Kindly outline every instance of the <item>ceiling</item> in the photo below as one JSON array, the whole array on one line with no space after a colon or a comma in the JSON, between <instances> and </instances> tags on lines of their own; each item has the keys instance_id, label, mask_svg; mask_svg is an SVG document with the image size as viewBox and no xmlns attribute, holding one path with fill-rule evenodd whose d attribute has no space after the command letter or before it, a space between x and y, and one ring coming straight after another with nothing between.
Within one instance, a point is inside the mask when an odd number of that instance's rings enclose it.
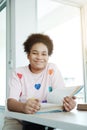
<instances>
[{"instance_id":1,"label":"ceiling","mask_svg":"<svg viewBox=\"0 0 87 130\"><path fill-rule=\"evenodd\" d=\"M58 2L71 5L81 7L87 4L87 0L51 0L54 1L58 1Z\"/></svg>"},{"instance_id":2,"label":"ceiling","mask_svg":"<svg viewBox=\"0 0 87 130\"><path fill-rule=\"evenodd\" d=\"M87 4L87 0L53 0L51 1L56 1L66 4L71 4L75 6L82 6L86 4ZM4 1L7 1L5 0L0 0L0 3ZM41 0L41 1L42 1L43 0Z\"/></svg>"},{"instance_id":3,"label":"ceiling","mask_svg":"<svg viewBox=\"0 0 87 130\"><path fill-rule=\"evenodd\" d=\"M71 6L71 1L70 3L71 0L41 0L37 0L37 13L38 19L40 19L44 17L44 16L48 17L47 14L50 15L51 13L51 16L54 11L54 13L58 11L60 14L64 12L65 11L64 15L65 14L66 16L66 12L67 10L67 14L71 14L70 10L76 10L74 9L78 7L76 6ZM77 0L81 2L79 4L82 4L81 1L82 0ZM73 1L74 1L76 0L72 0ZM66 4L64 3L67 2ZM79 6L81 5L77 5Z\"/></svg>"}]
</instances>

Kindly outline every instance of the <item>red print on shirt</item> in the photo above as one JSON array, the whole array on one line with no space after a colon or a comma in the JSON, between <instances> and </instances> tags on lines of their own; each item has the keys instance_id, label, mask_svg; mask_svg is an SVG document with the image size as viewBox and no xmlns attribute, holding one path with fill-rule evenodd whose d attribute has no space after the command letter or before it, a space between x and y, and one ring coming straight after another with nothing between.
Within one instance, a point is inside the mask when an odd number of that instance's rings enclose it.
<instances>
[{"instance_id":1,"label":"red print on shirt","mask_svg":"<svg viewBox=\"0 0 87 130\"><path fill-rule=\"evenodd\" d=\"M22 78L22 74L18 73L17 74L18 78L21 79Z\"/></svg>"}]
</instances>

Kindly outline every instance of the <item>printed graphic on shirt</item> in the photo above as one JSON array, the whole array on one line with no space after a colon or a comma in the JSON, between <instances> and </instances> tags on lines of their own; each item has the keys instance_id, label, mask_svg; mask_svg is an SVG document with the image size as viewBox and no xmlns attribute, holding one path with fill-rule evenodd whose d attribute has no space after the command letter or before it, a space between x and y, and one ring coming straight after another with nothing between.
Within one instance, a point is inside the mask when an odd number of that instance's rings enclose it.
<instances>
[{"instance_id":1,"label":"printed graphic on shirt","mask_svg":"<svg viewBox=\"0 0 87 130\"><path fill-rule=\"evenodd\" d=\"M21 79L22 78L22 74L18 73L17 74L18 78Z\"/></svg>"},{"instance_id":2,"label":"printed graphic on shirt","mask_svg":"<svg viewBox=\"0 0 87 130\"><path fill-rule=\"evenodd\" d=\"M42 100L42 103L47 103L47 100Z\"/></svg>"},{"instance_id":3,"label":"printed graphic on shirt","mask_svg":"<svg viewBox=\"0 0 87 130\"><path fill-rule=\"evenodd\" d=\"M49 75L52 75L53 73L53 69L49 69L48 72Z\"/></svg>"},{"instance_id":4,"label":"printed graphic on shirt","mask_svg":"<svg viewBox=\"0 0 87 130\"><path fill-rule=\"evenodd\" d=\"M52 92L52 87L50 85L48 88L49 93L50 92Z\"/></svg>"},{"instance_id":5,"label":"printed graphic on shirt","mask_svg":"<svg viewBox=\"0 0 87 130\"><path fill-rule=\"evenodd\" d=\"M49 77L50 82L49 80L50 87L49 85L48 90L50 92L52 92L51 79L51 77ZM53 69L49 69L48 72L49 75L51 76L53 74L54 70Z\"/></svg>"},{"instance_id":6,"label":"printed graphic on shirt","mask_svg":"<svg viewBox=\"0 0 87 130\"><path fill-rule=\"evenodd\" d=\"M22 96L22 92L20 92L20 98Z\"/></svg>"},{"instance_id":7,"label":"printed graphic on shirt","mask_svg":"<svg viewBox=\"0 0 87 130\"><path fill-rule=\"evenodd\" d=\"M36 84L34 85L35 89L39 90L41 86L41 84Z\"/></svg>"}]
</instances>

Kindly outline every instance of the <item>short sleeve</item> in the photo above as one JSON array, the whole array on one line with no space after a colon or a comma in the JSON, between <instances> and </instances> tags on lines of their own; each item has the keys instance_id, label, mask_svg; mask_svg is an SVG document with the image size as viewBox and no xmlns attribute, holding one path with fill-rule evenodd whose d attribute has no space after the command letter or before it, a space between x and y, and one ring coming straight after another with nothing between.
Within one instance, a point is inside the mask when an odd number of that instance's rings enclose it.
<instances>
[{"instance_id":1,"label":"short sleeve","mask_svg":"<svg viewBox=\"0 0 87 130\"><path fill-rule=\"evenodd\" d=\"M13 98L17 100L19 100L21 92L21 87L20 76L22 75L16 73L18 72L14 71L13 71L9 80L9 97L7 98Z\"/></svg>"}]
</instances>

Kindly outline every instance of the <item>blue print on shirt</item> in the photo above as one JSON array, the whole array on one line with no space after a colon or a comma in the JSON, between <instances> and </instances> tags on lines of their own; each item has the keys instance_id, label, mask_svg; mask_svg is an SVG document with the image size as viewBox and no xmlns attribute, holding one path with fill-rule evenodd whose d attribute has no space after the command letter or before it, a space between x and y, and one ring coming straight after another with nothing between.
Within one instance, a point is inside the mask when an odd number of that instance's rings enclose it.
<instances>
[{"instance_id":1,"label":"blue print on shirt","mask_svg":"<svg viewBox=\"0 0 87 130\"><path fill-rule=\"evenodd\" d=\"M39 90L41 86L41 84L35 84L34 88L35 86L35 89Z\"/></svg>"}]
</instances>

